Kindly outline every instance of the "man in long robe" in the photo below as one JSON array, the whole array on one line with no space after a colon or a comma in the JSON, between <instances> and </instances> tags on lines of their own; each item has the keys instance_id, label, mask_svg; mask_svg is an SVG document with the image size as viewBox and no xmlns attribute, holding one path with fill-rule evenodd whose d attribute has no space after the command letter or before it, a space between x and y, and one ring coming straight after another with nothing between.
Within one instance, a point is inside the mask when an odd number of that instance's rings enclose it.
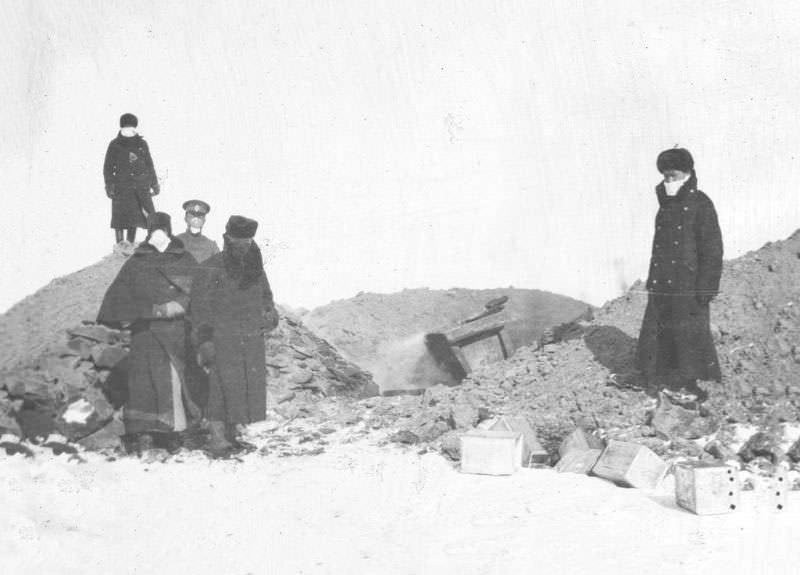
<instances>
[{"instance_id":1,"label":"man in long robe","mask_svg":"<svg viewBox=\"0 0 800 575\"><path fill-rule=\"evenodd\" d=\"M277 315L270 286L264 270L261 252L253 240L258 224L255 220L231 215L226 227L223 251L207 260L197 270L192 286L191 317L193 336L198 352L197 362L209 373L209 392L206 416L210 433L209 450L222 452L234 444L238 426L266 419L266 376L265 335L277 325Z\"/></svg>"},{"instance_id":2,"label":"man in long robe","mask_svg":"<svg viewBox=\"0 0 800 575\"><path fill-rule=\"evenodd\" d=\"M186 335L184 317L188 308L190 287L196 264L195 260L171 234L170 217L166 214L158 212L149 217L147 237L123 266L106 293L97 318L98 322L118 327L130 327L132 334L128 379L128 401L123 410L123 419L127 435L136 439L139 450L151 447L156 435L184 430L201 414L188 395L184 382L185 342Z\"/></svg>"},{"instance_id":3,"label":"man in long robe","mask_svg":"<svg viewBox=\"0 0 800 575\"><path fill-rule=\"evenodd\" d=\"M685 391L702 399L705 394L696 384L698 380L721 381L721 372L710 328L709 305L718 292L722 270L723 244L716 211L710 198L698 189L693 158L687 150L677 148L661 152L656 166L665 178L656 188L659 208L656 218L651 260L647 284L648 302L638 342L637 360L651 387Z\"/></svg>"}]
</instances>

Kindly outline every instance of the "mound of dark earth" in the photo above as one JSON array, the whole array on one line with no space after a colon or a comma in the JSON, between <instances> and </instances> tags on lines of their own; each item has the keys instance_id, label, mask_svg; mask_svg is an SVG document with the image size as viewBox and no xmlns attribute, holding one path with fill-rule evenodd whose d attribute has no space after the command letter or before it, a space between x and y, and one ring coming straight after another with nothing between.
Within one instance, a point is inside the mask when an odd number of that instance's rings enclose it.
<instances>
[{"instance_id":1,"label":"mound of dark earth","mask_svg":"<svg viewBox=\"0 0 800 575\"><path fill-rule=\"evenodd\" d=\"M330 342L348 358L372 373L383 391L399 388L428 387L437 383L452 383L447 375L439 371L426 349L424 339L425 333L450 330L464 320L481 312L488 301L503 296L509 297L503 311L492 317L504 322L504 340L509 353L520 347L536 343L547 328L572 320L591 308L588 304L564 296L537 290L507 288L477 290L467 289L433 290L422 288L391 294L362 293L352 299L336 301L305 314L302 318L310 328ZM482 354L474 366L502 359L498 352Z\"/></svg>"},{"instance_id":2,"label":"mound of dark earth","mask_svg":"<svg viewBox=\"0 0 800 575\"><path fill-rule=\"evenodd\" d=\"M0 318L0 434L7 432L33 439L54 432L92 447L116 442L120 431L119 412L126 395L126 359L129 349L129 333L111 330L93 323L104 293L126 259L124 254L116 253L85 269L57 279L13 307ZM268 407L292 414L302 412L303 405L328 396L355 398L378 393L370 374L341 356L335 348L306 328L300 318L279 307L281 318L279 325L266 339Z\"/></svg>"},{"instance_id":3,"label":"mound of dark earth","mask_svg":"<svg viewBox=\"0 0 800 575\"><path fill-rule=\"evenodd\" d=\"M800 230L786 240L767 244L758 250L725 262L719 298L712 303L712 327L723 372L723 383L703 382L711 395L698 414L687 413L645 390L648 385L635 370L634 357L636 342L648 297L639 281L626 295L610 302L595 312L593 320L562 330L563 339L541 347L521 347L509 360L477 368L461 386L429 390L435 395L396 403L402 413L392 412L393 424L422 443L447 444L466 426L477 421L480 413L525 415L552 453L562 438L580 424L609 436L645 442L661 453L703 454L703 450L694 440L715 433L722 433L733 424L749 424L769 435L785 423L800 422Z\"/></svg>"}]
</instances>

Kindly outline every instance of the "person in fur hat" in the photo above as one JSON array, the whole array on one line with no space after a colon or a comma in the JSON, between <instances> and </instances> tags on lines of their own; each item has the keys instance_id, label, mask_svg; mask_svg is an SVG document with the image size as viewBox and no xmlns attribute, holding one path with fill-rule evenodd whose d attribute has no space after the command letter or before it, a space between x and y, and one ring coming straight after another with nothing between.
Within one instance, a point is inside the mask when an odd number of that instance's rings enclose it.
<instances>
[{"instance_id":1,"label":"person in fur hat","mask_svg":"<svg viewBox=\"0 0 800 575\"><path fill-rule=\"evenodd\" d=\"M152 196L157 195L160 190L148 144L137 132L138 120L134 114L126 113L119 118L120 132L108 145L103 168L106 194L112 201L111 228L115 230L115 238L118 245L123 242L123 230L126 230L126 240L132 244L135 240L137 228L147 228L147 215L155 212Z\"/></svg>"},{"instance_id":2,"label":"person in fur hat","mask_svg":"<svg viewBox=\"0 0 800 575\"><path fill-rule=\"evenodd\" d=\"M184 430L201 414L187 393L184 377L186 332L184 319L189 303L189 294L196 261L184 248L182 242L172 235L170 215L156 211L148 219L148 235L122 267L106 293L96 321L116 328L128 327L132 334L128 379L128 400L123 410L123 419L129 445L138 451L149 448Z\"/></svg>"},{"instance_id":3,"label":"person in fur hat","mask_svg":"<svg viewBox=\"0 0 800 575\"><path fill-rule=\"evenodd\" d=\"M652 388L683 391L703 401L706 393L697 386L697 381L721 381L721 372L710 328L710 302L718 294L723 262L723 242L714 205L710 198L697 188L697 177L692 156L687 149L676 148L663 151L657 158L657 168L664 178L655 191L659 203L647 283L648 301L638 341L637 356L638 365Z\"/></svg>"},{"instance_id":4,"label":"person in fur hat","mask_svg":"<svg viewBox=\"0 0 800 575\"><path fill-rule=\"evenodd\" d=\"M260 249L253 239L258 225L255 220L234 215L227 222L222 252L211 257L196 269L191 300L191 322L198 363L209 375L208 403L205 410L210 434L208 448L212 453L221 454L235 446L237 426L263 420L266 416L266 384L265 335L277 326L278 319L269 282L265 273Z\"/></svg>"}]
</instances>

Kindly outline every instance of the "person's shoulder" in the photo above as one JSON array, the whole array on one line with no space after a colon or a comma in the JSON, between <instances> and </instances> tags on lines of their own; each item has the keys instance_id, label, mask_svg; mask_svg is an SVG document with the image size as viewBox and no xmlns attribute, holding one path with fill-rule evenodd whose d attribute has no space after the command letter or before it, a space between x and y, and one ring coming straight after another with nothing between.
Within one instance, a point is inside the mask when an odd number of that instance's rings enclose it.
<instances>
[{"instance_id":1,"label":"person's shoulder","mask_svg":"<svg viewBox=\"0 0 800 575\"><path fill-rule=\"evenodd\" d=\"M709 205L713 206L713 202L709 196L701 190L697 189L693 193L695 202L702 205Z\"/></svg>"}]
</instances>

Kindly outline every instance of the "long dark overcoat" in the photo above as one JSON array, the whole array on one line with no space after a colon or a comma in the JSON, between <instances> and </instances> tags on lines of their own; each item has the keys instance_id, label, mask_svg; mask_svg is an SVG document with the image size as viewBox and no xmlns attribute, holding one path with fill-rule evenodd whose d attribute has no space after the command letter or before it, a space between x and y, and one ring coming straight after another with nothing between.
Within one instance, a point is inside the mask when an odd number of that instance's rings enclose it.
<instances>
[{"instance_id":1,"label":"long dark overcoat","mask_svg":"<svg viewBox=\"0 0 800 575\"><path fill-rule=\"evenodd\" d=\"M697 380L721 380L721 374L710 328L709 307L708 300L718 293L722 268L723 244L715 208L708 196L696 188L696 179L693 175L673 197L667 196L662 183L655 188L660 207L655 220L655 231L647 287L649 292L648 301L638 343L637 358L639 366L651 382L656 379L666 377L668 381L681 385L690 384Z\"/></svg>"},{"instance_id":2,"label":"long dark overcoat","mask_svg":"<svg viewBox=\"0 0 800 575\"><path fill-rule=\"evenodd\" d=\"M110 142L106 153L103 170L106 189L112 198L112 214L110 227L115 229L134 228L146 228L146 217L155 211L151 194L158 194L159 187L151 155L146 141L138 134L131 137L124 136L120 133L115 139Z\"/></svg>"},{"instance_id":3,"label":"long dark overcoat","mask_svg":"<svg viewBox=\"0 0 800 575\"><path fill-rule=\"evenodd\" d=\"M225 255L222 251L199 265L193 282L191 304L191 321L196 345L212 340L214 345L216 360L210 368L206 416L209 420L226 422L231 425L249 423L266 419L266 374L265 335L275 326L270 324L270 314L274 314L273 296L266 274L262 271L258 278L245 287L241 286L239 278L231 277L225 269L224 260Z\"/></svg>"},{"instance_id":4,"label":"long dark overcoat","mask_svg":"<svg viewBox=\"0 0 800 575\"><path fill-rule=\"evenodd\" d=\"M175 300L188 310L190 288L196 265L194 258L184 250L181 241L173 239L163 254L147 243L142 243L124 265L107 291L98 314L98 322L116 326L124 322L131 322L132 339L129 360L128 388L129 398L122 414L127 433L169 431L175 428L172 394L171 364L175 366L182 381L185 362L186 340L185 321L183 317L167 319L158 317L156 306ZM183 385L182 396L188 422L200 416L199 412Z\"/></svg>"}]
</instances>

